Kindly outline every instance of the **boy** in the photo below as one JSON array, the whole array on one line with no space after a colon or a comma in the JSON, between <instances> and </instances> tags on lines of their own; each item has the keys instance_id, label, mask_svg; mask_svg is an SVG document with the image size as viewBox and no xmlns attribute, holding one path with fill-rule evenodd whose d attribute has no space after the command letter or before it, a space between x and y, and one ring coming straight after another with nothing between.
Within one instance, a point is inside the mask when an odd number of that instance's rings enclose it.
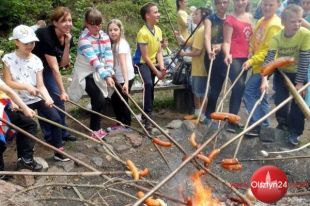
<instances>
[{"instance_id":1,"label":"boy","mask_svg":"<svg viewBox=\"0 0 310 206\"><path fill-rule=\"evenodd\" d=\"M156 4L151 2L144 5L140 10L140 14L145 23L139 31L136 38L137 42L137 49L135 54L133 58L134 63L139 66L139 70L138 70L144 85L143 99L143 104L144 112L151 117L152 115L153 104L154 96L154 87L155 75L159 79L163 79L164 70L165 70L162 52L161 46L162 36L162 32L160 28L155 25L159 22L160 14ZM144 116L143 118L146 129L151 129L151 125ZM159 71L157 68L158 65Z\"/></svg>"},{"instance_id":2,"label":"boy","mask_svg":"<svg viewBox=\"0 0 310 206\"><path fill-rule=\"evenodd\" d=\"M310 32L301 26L303 11L301 7L297 5L290 5L282 12L281 21L284 27L285 28L275 35L272 39L269 46L269 50L264 62L265 65L275 59L276 54L278 57L287 56L294 57L297 63L296 64L279 69L285 73L295 85L296 89L301 88L307 80L307 70L309 65L310 55ZM298 145L300 135L302 135L304 128L304 116L294 100L290 105L286 105L276 112L276 117L278 124L277 128L283 130L287 129L289 133L288 139L290 144L294 145ZM278 105L289 96L289 92L281 75L279 72L275 72L273 82L275 93L275 104ZM262 81L261 87L265 87L268 81Z\"/></svg>"},{"instance_id":3,"label":"boy","mask_svg":"<svg viewBox=\"0 0 310 206\"><path fill-rule=\"evenodd\" d=\"M263 16L257 23L254 30L250 43L250 51L252 55L243 65L243 69L248 69L252 66L252 75L246 84L243 98L247 111L250 113L255 104L260 97L262 92L267 89L267 87L261 88L259 87L262 80L266 81L266 79L262 78L260 74L260 69L263 63L265 57L268 51L270 41L274 35L281 30L281 19L275 14L280 5L280 0L262 0L261 4ZM250 124L254 123L269 112L269 105L267 95L265 94L261 103L256 109L253 115L250 120ZM261 127L268 127L269 125L268 120L265 120L260 127L259 125L246 134L248 136L259 136L260 131Z\"/></svg>"},{"instance_id":4,"label":"boy","mask_svg":"<svg viewBox=\"0 0 310 206\"><path fill-rule=\"evenodd\" d=\"M6 119L4 118L7 114L8 119L14 124L24 130L34 135L36 134L37 130L37 125L35 121L31 119L34 116L35 112L23 103L23 102L15 92L9 87L0 79L0 111L2 115L1 118ZM42 165L36 162L33 158L33 154L34 142L28 137L21 133L17 132L16 134L17 156L18 160L17 165L17 169L21 169L26 168L35 171L39 171L42 169ZM1 130L0 131L0 171L4 171L4 165L3 154L6 149L6 141L8 132L4 132L5 128L5 124L0 121ZM12 110L11 106L12 106L10 98L18 105L22 112L16 112ZM0 179L6 179L6 176L0 176Z\"/></svg>"}]
</instances>

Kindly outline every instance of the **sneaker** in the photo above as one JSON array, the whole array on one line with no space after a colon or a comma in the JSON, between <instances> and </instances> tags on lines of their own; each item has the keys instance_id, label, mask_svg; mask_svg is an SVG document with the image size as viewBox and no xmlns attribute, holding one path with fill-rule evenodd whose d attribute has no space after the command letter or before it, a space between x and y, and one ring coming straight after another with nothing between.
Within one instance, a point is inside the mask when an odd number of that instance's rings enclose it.
<instances>
[{"instance_id":1,"label":"sneaker","mask_svg":"<svg viewBox=\"0 0 310 206\"><path fill-rule=\"evenodd\" d=\"M78 139L74 136L72 135L69 135L69 136L61 138L65 141L75 141Z\"/></svg>"},{"instance_id":2,"label":"sneaker","mask_svg":"<svg viewBox=\"0 0 310 206\"><path fill-rule=\"evenodd\" d=\"M34 171L41 171L43 168L44 167L33 159L30 159L28 160L22 157L18 159L17 164L17 168L18 170L23 169L28 169Z\"/></svg>"},{"instance_id":3,"label":"sneaker","mask_svg":"<svg viewBox=\"0 0 310 206\"><path fill-rule=\"evenodd\" d=\"M114 125L110 127L107 128L108 133L109 132L120 131L125 130L125 127L122 126L118 124L117 124L115 125Z\"/></svg>"},{"instance_id":4,"label":"sneaker","mask_svg":"<svg viewBox=\"0 0 310 206\"><path fill-rule=\"evenodd\" d=\"M246 137L258 137L260 134L260 127L256 127L254 128L245 134Z\"/></svg>"},{"instance_id":5,"label":"sneaker","mask_svg":"<svg viewBox=\"0 0 310 206\"><path fill-rule=\"evenodd\" d=\"M289 143L295 146L296 146L300 143L299 142L300 137L296 134L292 133L293 134L290 134L288 139Z\"/></svg>"},{"instance_id":6,"label":"sneaker","mask_svg":"<svg viewBox=\"0 0 310 206\"><path fill-rule=\"evenodd\" d=\"M54 160L56 161L65 162L70 161L70 158L68 158L63 155L59 153L55 153L54 156Z\"/></svg>"},{"instance_id":7,"label":"sneaker","mask_svg":"<svg viewBox=\"0 0 310 206\"><path fill-rule=\"evenodd\" d=\"M96 131L94 131L91 135L91 137L95 139L102 139L108 135L109 134L105 131L101 129L100 129Z\"/></svg>"},{"instance_id":8,"label":"sneaker","mask_svg":"<svg viewBox=\"0 0 310 206\"><path fill-rule=\"evenodd\" d=\"M241 125L237 124L231 124L229 123L226 129L227 132L234 133L238 133L242 131L243 127Z\"/></svg>"}]
</instances>

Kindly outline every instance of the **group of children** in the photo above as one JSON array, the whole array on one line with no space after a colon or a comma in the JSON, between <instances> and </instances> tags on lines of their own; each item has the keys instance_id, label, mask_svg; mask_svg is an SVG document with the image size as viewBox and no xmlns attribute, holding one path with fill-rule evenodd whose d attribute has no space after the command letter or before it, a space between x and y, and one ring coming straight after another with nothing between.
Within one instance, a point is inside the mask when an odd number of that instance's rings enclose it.
<instances>
[{"instance_id":1,"label":"group of children","mask_svg":"<svg viewBox=\"0 0 310 206\"><path fill-rule=\"evenodd\" d=\"M140 14L145 23L136 35L137 49L132 59L129 45L124 36L124 28L120 20L114 19L109 22L105 33L102 29L103 18L101 12L95 8L89 8L85 14L84 26L78 41L76 59L73 72L73 80L66 93L58 68L70 64L69 52L73 44L71 33L72 23L70 10L65 7L57 7L51 16L51 25L36 30L24 25L17 26L13 31L13 35L10 39L15 41L16 50L4 56L4 82L0 81L0 89L9 95L16 104L20 107L20 111L14 111L8 97L1 95L2 113L6 114L13 123L32 134L36 134L36 125L32 118L36 109L38 114L66 126L65 117L54 108L54 104L64 109L64 102L70 98L76 101L86 92L90 98L93 111L101 112L105 108L106 98L111 97L116 119L127 125L131 125L131 114L116 92L111 93L110 88L119 90L126 101L134 79L134 63L137 67L144 85L143 100L144 111L152 118L155 76L159 79L164 78L166 71L161 43L163 41L161 29L157 25L161 16L156 3L147 3L140 9ZM260 75L260 68L277 57L286 56L293 56L297 63L281 70L285 72L298 89L308 81L307 74L310 56L310 31L301 27L303 11L300 6L290 5L282 12L281 19L275 14L281 0L262 0L261 4L263 16L252 29L251 16L248 12L249 0L234 0L234 13L226 15L230 0L214 0L215 11L211 16L205 8L199 8L194 11L192 19L197 28L188 42L187 49L180 51L178 55L192 57L192 86L196 114L203 109L202 122L209 122L210 114L216 110L217 102L229 65L230 69L229 77L232 82L242 71L243 73L234 88L230 99L229 112L237 115L243 98L247 111L251 110L263 91L268 88L268 78ZM289 129L289 142L294 145L298 145L298 138L303 133L304 116L293 100L290 105L283 108L276 113L279 129ZM33 159L33 142L22 134L17 133L18 165L37 171L43 167ZM59 149L64 150L63 140L77 140L74 136L61 129L46 123L40 122L44 137L47 142ZM289 94L281 76L276 72L274 76L275 104L281 103ZM94 138L104 138L108 133L100 128L100 119L97 115L91 115L90 126ZM269 111L267 94L251 119L251 124L255 122ZM205 108L201 108L206 89L207 75L211 75L210 88L208 92L208 103ZM0 170L4 170L3 155L6 139L0 140ZM261 127L268 127L270 123L267 120L247 134L257 136ZM184 19L185 0L179 0L178 4L180 20ZM56 151L53 158L58 161L70 161ZM189 35L183 26L179 33L186 39ZM238 125L229 125L228 131L234 132L238 131ZM252 67L252 75L245 84L247 70ZM152 126L145 117L144 124L147 129ZM302 0L304 7L309 8L309 0ZM207 71L212 60L213 62L212 72ZM114 125L111 129L120 129L122 125Z\"/></svg>"},{"instance_id":2,"label":"group of children","mask_svg":"<svg viewBox=\"0 0 310 206\"><path fill-rule=\"evenodd\" d=\"M236 83L232 90L229 102L229 113L238 114L243 100L249 114L264 91L268 90L268 77L262 77L260 73L263 66L276 58L284 56L290 56L295 58L296 64L281 69L290 79L297 89L309 81L307 77L307 70L309 76L309 67L310 37L309 26L305 21L309 16L310 0L301 0L302 7L290 1L279 17L276 13L281 4L280 0L261 0L260 5L263 16L252 26L252 15L248 12L250 0L233 0L234 8L232 14L227 14L230 0L214 0L215 12L203 19L203 25L198 24L202 14L201 9L196 10L200 15L196 21L199 27L189 40L190 51L182 50L179 56L192 56L192 91L194 95L195 111L191 117L197 118L200 110L205 114L200 117L201 122L210 123L210 113L217 111L217 101L223 85L229 66L229 80ZM288 141L293 145L298 145L299 139L303 132L304 126L304 116L297 104L293 101L275 114L278 122L277 128L289 131ZM273 80L274 97L276 105L280 104L289 94L280 73L275 72ZM266 93L250 120L251 125L269 112L268 96ZM268 127L270 121L266 120L245 135L250 136L259 136L261 128ZM227 131L235 133L242 129L241 125L228 124ZM180 0L176 3L183 6L182 11L178 11L179 20L183 16L186 5L186 0ZM209 93L206 108L202 108L201 102L205 92ZM210 74L210 90L206 91L206 78ZM252 71L250 77L246 82L247 72L251 67ZM199 61L204 57L204 64L197 65L195 61ZM210 61L213 61L213 68L209 74ZM193 42L201 41L198 45ZM184 28L180 23L179 28ZM202 71L197 74L197 70Z\"/></svg>"}]
</instances>

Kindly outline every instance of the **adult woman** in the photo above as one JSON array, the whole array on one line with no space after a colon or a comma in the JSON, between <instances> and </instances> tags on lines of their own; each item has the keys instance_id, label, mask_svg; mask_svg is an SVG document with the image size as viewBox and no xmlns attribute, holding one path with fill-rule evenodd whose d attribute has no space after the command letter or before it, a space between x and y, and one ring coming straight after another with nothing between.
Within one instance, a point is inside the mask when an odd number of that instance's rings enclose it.
<instances>
[{"instance_id":1,"label":"adult woman","mask_svg":"<svg viewBox=\"0 0 310 206\"><path fill-rule=\"evenodd\" d=\"M69 9L65 7L57 7L52 13L50 19L52 24L47 27L43 28L39 28L36 32L37 37L40 41L36 45L33 52L36 55L42 60L44 68L43 73L43 77L44 83L48 91L54 102L54 104L64 110L65 109L64 102L69 99L68 95L65 90L59 68L69 65L70 61L69 53L70 49L73 44L72 37L70 33L72 26L72 21L71 14ZM66 130L62 130L62 139L65 140L75 141L77 138L69 134ZM47 140L51 134L51 130L49 126L44 122L41 126ZM62 112L58 112L61 118L61 124L66 126L65 120L65 116Z\"/></svg>"},{"instance_id":2,"label":"adult woman","mask_svg":"<svg viewBox=\"0 0 310 206\"><path fill-rule=\"evenodd\" d=\"M107 34L101 30L102 18L101 12L95 8L89 8L85 14L85 27L81 33L78 44L78 52L75 64L74 66L73 79L72 83L68 89L70 95L75 99L80 97L85 89L91 100L92 109L98 112L102 112L106 104L106 98L108 95L107 84L110 86L114 86L114 82L111 76L114 74L113 67L113 57L110 40ZM90 129L94 131L93 136L99 138L106 137L107 133L101 129L100 120L102 119L95 114L91 114L90 121Z\"/></svg>"},{"instance_id":3,"label":"adult woman","mask_svg":"<svg viewBox=\"0 0 310 206\"><path fill-rule=\"evenodd\" d=\"M229 76L231 81L234 81L240 73L242 69L242 65L247 59L249 55L249 43L250 37L252 33L252 28L251 21L252 17L250 13L247 12L249 5L249 0L234 0L234 12L226 18L223 30L224 37L223 50L225 56L224 60L227 65L231 64L230 72ZM245 71L242 76L238 81L232 90L232 93L230 99L229 112L234 114L238 114L240 107L244 89L245 87L245 82L247 73ZM234 132L238 129L238 125L233 125L229 124L227 131Z\"/></svg>"}]
</instances>

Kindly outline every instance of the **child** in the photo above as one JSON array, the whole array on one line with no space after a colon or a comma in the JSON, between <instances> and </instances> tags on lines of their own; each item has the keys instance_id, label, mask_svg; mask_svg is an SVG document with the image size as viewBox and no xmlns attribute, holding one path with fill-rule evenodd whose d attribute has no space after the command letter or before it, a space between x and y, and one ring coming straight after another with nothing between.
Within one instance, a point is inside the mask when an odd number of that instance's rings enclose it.
<instances>
[{"instance_id":1,"label":"child","mask_svg":"<svg viewBox=\"0 0 310 206\"><path fill-rule=\"evenodd\" d=\"M24 130L34 135L36 134L37 130L37 125L35 121L31 119L34 116L35 112L24 104L24 103L14 91L9 87L0 79L0 95L1 113L6 114L8 117L7 121L9 121ZM18 132L16 133L17 157L18 158L17 165L17 169L29 169L33 171L39 171L42 169L42 165L36 162L33 158L34 142L22 133ZM0 171L4 171L4 165L3 154L6 149L6 135L4 132L4 127L6 123L0 122L1 127L0 153ZM18 105L22 112L17 112L13 110L10 98ZM6 179L6 176L0 176L0 179ZM4 114L1 118L5 119L4 118ZM8 96L4 95L5 92Z\"/></svg>"},{"instance_id":2,"label":"child","mask_svg":"<svg viewBox=\"0 0 310 206\"><path fill-rule=\"evenodd\" d=\"M128 102L128 98L126 94L129 94L135 77L131 54L130 47L124 36L124 29L123 25L121 21L117 19L112 19L108 24L107 31L108 29L108 34L112 43L112 48L114 59L114 68L115 76L114 74L115 79L122 87L121 89L117 84L116 87L120 92L125 100ZM116 92L114 92L111 98L114 110L115 116L116 114L116 119L127 125L131 125L131 113ZM122 129L120 125L116 125L111 127L112 130Z\"/></svg>"},{"instance_id":3,"label":"child","mask_svg":"<svg viewBox=\"0 0 310 206\"><path fill-rule=\"evenodd\" d=\"M224 25L223 31L224 35L223 52L225 56L224 60L227 65L231 64L229 78L233 83L242 70L242 65L247 59L249 55L249 43L250 37L252 33L252 24L251 26L252 15L248 12L249 4L249 0L234 0L234 11L231 15L227 16ZM243 94L245 86L245 82L247 74L247 72L244 72L240 79L237 82L232 90L232 91L229 103L229 113L236 114L236 116L239 112ZM234 124L228 124L227 131L234 133L240 130L240 125Z\"/></svg>"},{"instance_id":4,"label":"child","mask_svg":"<svg viewBox=\"0 0 310 206\"><path fill-rule=\"evenodd\" d=\"M109 37L102 29L102 24L103 18L101 12L95 8L89 8L86 12L84 22L85 27L80 35L78 45L78 53L74 67L72 83L68 89L71 98L77 101L82 95L85 90L90 98L92 107L96 112L103 112L103 110L106 106L106 99L108 95L108 86L114 87L114 82L111 76L114 74L113 67L113 56ZM101 129L101 117L95 114L91 114L90 119L90 129L94 131L93 138L104 138L107 134L107 132Z\"/></svg>"},{"instance_id":5,"label":"child","mask_svg":"<svg viewBox=\"0 0 310 206\"><path fill-rule=\"evenodd\" d=\"M140 14L142 18L145 22L145 24L139 31L137 35L137 49L133 59L135 64L139 66L139 70L138 70L144 85L143 102L144 112L150 116L152 116L153 105L154 95L154 86L155 76L162 80L165 69L164 65L162 52L160 43L162 39L162 32L160 28L155 25L159 22L160 16L156 3L151 2L144 5L140 10ZM144 123L147 130L151 129L151 124L147 119L143 117ZM159 70L155 67L158 66Z\"/></svg>"},{"instance_id":6,"label":"child","mask_svg":"<svg viewBox=\"0 0 310 206\"><path fill-rule=\"evenodd\" d=\"M9 39L15 41L16 49L14 52L4 55L3 59L4 63L4 78L6 83L13 89L18 90L18 94L25 103L28 106L32 109L36 109L40 115L60 124L60 118L56 109L52 108L53 102L43 82L43 78L42 74L43 70L43 66L40 59L32 53L35 43L38 39L33 31L30 27L23 25L16 26L13 31L13 36ZM51 138L45 140L58 149L64 150L62 139L62 132L60 128L48 124L51 131ZM63 162L71 160L65 157L61 154L55 152L54 160ZM38 97L40 95L44 98L45 102Z\"/></svg>"},{"instance_id":7,"label":"child","mask_svg":"<svg viewBox=\"0 0 310 206\"><path fill-rule=\"evenodd\" d=\"M252 67L252 75L246 84L243 98L247 111L250 113L255 104L260 97L262 92L268 88L260 88L261 82L262 80L266 81L266 79L261 77L260 73L260 69L266 55L268 51L270 41L275 34L281 30L281 20L276 14L277 9L280 5L280 0L262 0L261 6L262 8L263 17L257 22L252 35L250 43L250 52L252 55L241 67L246 70ZM253 115L250 120L250 124L254 123L269 112L269 105L268 101L267 94L265 94L263 99L256 109ZM265 120L260 127L259 125L246 134L248 136L258 136L260 132L261 127L268 127L269 125L268 120Z\"/></svg>"},{"instance_id":8,"label":"child","mask_svg":"<svg viewBox=\"0 0 310 206\"><path fill-rule=\"evenodd\" d=\"M178 29L179 37L180 42L183 43L189 36L189 30L188 32L189 25L189 21L188 23L189 16L187 12L186 11L187 4L187 0L176 0L177 13L176 20Z\"/></svg>"},{"instance_id":9,"label":"child","mask_svg":"<svg viewBox=\"0 0 310 206\"><path fill-rule=\"evenodd\" d=\"M194 95L194 103L195 109L194 116L198 116L200 110L202 110L202 114L199 120L203 122L205 118L205 106L202 108L202 104L206 89L207 76L207 72L204 66L205 47L204 46L204 24L199 24L204 16L206 16L206 12L207 12L205 8L198 8L195 12L193 16L193 20L195 24L199 25L198 29L195 32L192 37L187 43L193 48L189 51L180 51L179 56L188 56L192 57L192 68L191 72L192 80L192 91Z\"/></svg>"},{"instance_id":10,"label":"child","mask_svg":"<svg viewBox=\"0 0 310 206\"><path fill-rule=\"evenodd\" d=\"M164 64L167 69L169 68L167 68L171 62L171 55L172 53L168 46L169 42L168 43L168 38L166 37L165 36L161 42L161 46L164 60ZM170 65L169 71L172 67Z\"/></svg>"},{"instance_id":11,"label":"child","mask_svg":"<svg viewBox=\"0 0 310 206\"><path fill-rule=\"evenodd\" d=\"M302 0L302 7L304 10L304 14L303 16L306 22L307 23L305 27L309 29L310 29L310 0ZM310 87L308 87L307 90L305 99L307 104L308 104L309 108L310 106ZM308 73L308 81L310 81L310 66L309 64Z\"/></svg>"},{"instance_id":12,"label":"child","mask_svg":"<svg viewBox=\"0 0 310 206\"><path fill-rule=\"evenodd\" d=\"M204 60L206 70L209 68L210 60L214 57L213 67L210 79L210 91L208 97L208 101L206 110L206 114L205 114L207 118L205 122L208 123L210 119L210 114L215 111L217 103L218 98L222 89L223 83L225 79L227 71L227 66L224 61L224 55L222 50L223 38L223 27L226 17L226 13L229 6L229 0L214 0L216 12L209 16L204 20L205 32L205 44L206 52Z\"/></svg>"},{"instance_id":13,"label":"child","mask_svg":"<svg viewBox=\"0 0 310 206\"><path fill-rule=\"evenodd\" d=\"M275 56L279 57L286 56L294 57L297 63L293 65L282 68L278 68L288 76L297 89L301 88L307 80L307 70L309 66L310 54L310 31L300 26L301 24L303 11L301 7L296 5L290 5L282 12L281 21L284 27L284 29L273 37L269 45L269 50L264 62L266 64L274 60ZM278 124L277 129L288 130L289 134L288 140L291 145L299 145L299 138L302 134L304 129L304 115L296 103L293 100L290 105L286 105L276 112L276 117ZM275 104L278 105L289 96L289 92L281 75L279 72L275 72L273 82L275 93ZM267 81L262 81L262 88L266 87Z\"/></svg>"}]
</instances>

